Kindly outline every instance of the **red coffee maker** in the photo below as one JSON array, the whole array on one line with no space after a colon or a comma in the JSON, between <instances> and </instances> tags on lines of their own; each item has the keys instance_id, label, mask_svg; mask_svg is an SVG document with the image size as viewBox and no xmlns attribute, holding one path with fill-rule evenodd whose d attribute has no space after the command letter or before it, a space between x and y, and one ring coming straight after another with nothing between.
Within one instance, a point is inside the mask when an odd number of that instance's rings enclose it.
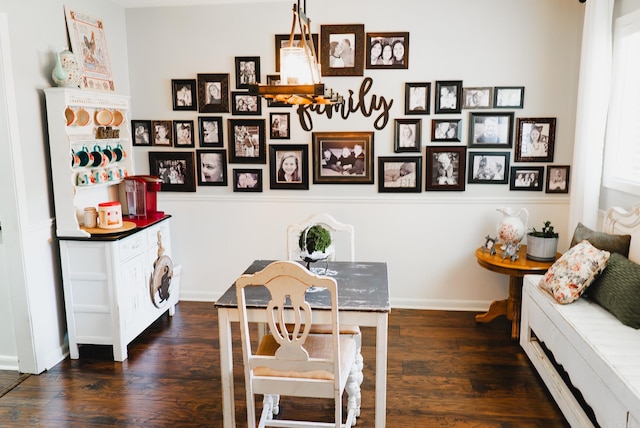
<instances>
[{"instance_id":1,"label":"red coffee maker","mask_svg":"<svg viewBox=\"0 0 640 428\"><path fill-rule=\"evenodd\" d=\"M157 192L160 191L162 182L159 177L148 175L133 175L123 179L125 199L122 204L124 213L129 216L129 220L136 222L138 220L143 222L147 222L155 220L164 216L164 211L157 211Z\"/></svg>"}]
</instances>

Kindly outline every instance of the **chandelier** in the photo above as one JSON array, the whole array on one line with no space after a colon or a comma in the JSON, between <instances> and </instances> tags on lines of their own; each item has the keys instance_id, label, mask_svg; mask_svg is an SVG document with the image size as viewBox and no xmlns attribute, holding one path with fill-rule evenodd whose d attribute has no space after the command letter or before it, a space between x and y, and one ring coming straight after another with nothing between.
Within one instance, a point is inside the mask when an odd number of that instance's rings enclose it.
<instances>
[{"instance_id":1,"label":"chandelier","mask_svg":"<svg viewBox=\"0 0 640 428\"><path fill-rule=\"evenodd\" d=\"M343 97L324 86L320 79L320 65L318 61L310 29L310 20L306 15L306 0L303 0L303 9L300 8L300 0L298 0L298 4L293 3L293 19L288 46L280 49L280 80L268 85L253 84L249 86L249 93L280 102L290 104L343 104ZM298 47L293 44L296 26L299 30L300 34Z\"/></svg>"}]
</instances>

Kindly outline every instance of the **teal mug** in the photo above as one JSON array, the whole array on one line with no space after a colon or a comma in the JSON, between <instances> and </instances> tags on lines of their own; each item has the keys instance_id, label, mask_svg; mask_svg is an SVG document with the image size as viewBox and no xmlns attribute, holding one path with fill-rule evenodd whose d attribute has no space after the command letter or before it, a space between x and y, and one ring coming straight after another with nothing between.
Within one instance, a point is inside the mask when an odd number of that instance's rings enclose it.
<instances>
[{"instance_id":1,"label":"teal mug","mask_svg":"<svg viewBox=\"0 0 640 428\"><path fill-rule=\"evenodd\" d=\"M80 150L75 153L79 160L78 166L80 167L84 167L89 166L93 163L94 159L92 154L91 154L86 146L83 146L81 150Z\"/></svg>"}]
</instances>

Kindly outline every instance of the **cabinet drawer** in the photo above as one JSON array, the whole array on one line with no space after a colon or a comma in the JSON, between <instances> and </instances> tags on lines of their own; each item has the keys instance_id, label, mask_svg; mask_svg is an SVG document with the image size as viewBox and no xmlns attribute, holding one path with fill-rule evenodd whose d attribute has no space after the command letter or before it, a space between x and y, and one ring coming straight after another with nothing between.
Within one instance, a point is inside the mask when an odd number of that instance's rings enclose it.
<instances>
[{"instance_id":1,"label":"cabinet drawer","mask_svg":"<svg viewBox=\"0 0 640 428\"><path fill-rule=\"evenodd\" d=\"M123 261L128 259L136 255L144 252L146 247L146 239L144 233L136 233L120 241L119 245L120 249L120 260Z\"/></svg>"}]
</instances>

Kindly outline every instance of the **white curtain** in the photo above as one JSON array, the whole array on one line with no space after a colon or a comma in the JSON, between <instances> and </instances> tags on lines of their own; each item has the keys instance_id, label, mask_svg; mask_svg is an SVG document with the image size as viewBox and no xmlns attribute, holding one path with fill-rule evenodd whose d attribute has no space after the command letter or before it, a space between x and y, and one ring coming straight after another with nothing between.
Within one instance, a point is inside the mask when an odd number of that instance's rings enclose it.
<instances>
[{"instance_id":1,"label":"white curtain","mask_svg":"<svg viewBox=\"0 0 640 428\"><path fill-rule=\"evenodd\" d=\"M603 150L610 89L612 54L612 19L615 0L587 0L584 20L576 120L575 136L570 189L571 195L570 202L569 229L572 232L579 221L596 231L597 225L602 170L603 166Z\"/></svg>"}]
</instances>

